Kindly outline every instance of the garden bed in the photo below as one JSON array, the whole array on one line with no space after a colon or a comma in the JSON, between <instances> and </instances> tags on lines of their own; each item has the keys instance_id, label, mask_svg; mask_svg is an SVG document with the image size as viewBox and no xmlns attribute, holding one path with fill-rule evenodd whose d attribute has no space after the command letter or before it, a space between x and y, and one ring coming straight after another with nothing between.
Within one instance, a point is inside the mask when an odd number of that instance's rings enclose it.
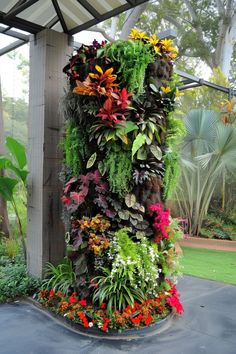
<instances>
[{"instance_id":1,"label":"garden bed","mask_svg":"<svg viewBox=\"0 0 236 354\"><path fill-rule=\"evenodd\" d=\"M207 238L195 237L188 236L178 241L179 245L182 247L201 248L217 250L236 252L236 241L222 240L211 239Z\"/></svg>"},{"instance_id":2,"label":"garden bed","mask_svg":"<svg viewBox=\"0 0 236 354\"><path fill-rule=\"evenodd\" d=\"M48 309L43 306L37 301L30 297L19 301L29 303L48 316L52 317L68 328L71 329L79 334L95 337L104 338L112 340L117 340L122 339L127 340L138 339L143 337L155 335L164 331L170 326L173 319L176 316L174 312L170 312L167 316L153 323L148 326L143 326L143 327L120 330L115 330L103 331L97 327L86 328L82 325L74 322L67 318Z\"/></svg>"}]
</instances>

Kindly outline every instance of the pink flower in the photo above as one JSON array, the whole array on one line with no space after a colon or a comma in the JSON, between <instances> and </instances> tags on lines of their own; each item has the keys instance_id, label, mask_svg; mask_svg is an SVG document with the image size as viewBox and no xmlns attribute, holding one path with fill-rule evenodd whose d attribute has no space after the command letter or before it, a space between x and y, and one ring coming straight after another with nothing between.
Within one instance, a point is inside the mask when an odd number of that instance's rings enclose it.
<instances>
[{"instance_id":1,"label":"pink flower","mask_svg":"<svg viewBox=\"0 0 236 354\"><path fill-rule=\"evenodd\" d=\"M176 312L176 313L181 314L185 311L184 310L182 304L181 304L177 295L173 295L167 299L167 304L174 308Z\"/></svg>"},{"instance_id":2,"label":"pink flower","mask_svg":"<svg viewBox=\"0 0 236 354\"><path fill-rule=\"evenodd\" d=\"M170 224L170 213L169 209L164 210L161 204L152 204L154 205L150 205L149 209L151 213L150 213L154 218L154 222L153 226L156 231L158 232L158 236L157 240L159 241L162 239L168 239L169 237L167 230L167 228Z\"/></svg>"}]
</instances>

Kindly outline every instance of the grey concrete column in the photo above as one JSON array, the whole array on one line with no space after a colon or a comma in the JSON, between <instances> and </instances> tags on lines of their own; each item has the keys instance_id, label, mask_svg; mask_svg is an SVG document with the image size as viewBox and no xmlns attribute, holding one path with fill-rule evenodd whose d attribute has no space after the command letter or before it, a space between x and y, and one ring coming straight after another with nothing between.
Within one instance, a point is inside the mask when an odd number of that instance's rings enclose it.
<instances>
[{"instance_id":1,"label":"grey concrete column","mask_svg":"<svg viewBox=\"0 0 236 354\"><path fill-rule=\"evenodd\" d=\"M62 157L62 152L60 148L60 144L63 130L63 119L59 112L59 102L66 84L66 78L62 71L63 67L68 61L68 56L73 52L69 44L69 39L68 35L50 30L45 30L30 38L30 84L29 107L29 125L28 158L29 177L28 182L28 220L27 243L27 252L28 270L32 275L41 277L46 262L58 263L63 259L65 246L64 239L64 231L63 224L61 220L61 203L60 199L62 186L59 181L58 175L61 169Z\"/></svg>"}]
</instances>

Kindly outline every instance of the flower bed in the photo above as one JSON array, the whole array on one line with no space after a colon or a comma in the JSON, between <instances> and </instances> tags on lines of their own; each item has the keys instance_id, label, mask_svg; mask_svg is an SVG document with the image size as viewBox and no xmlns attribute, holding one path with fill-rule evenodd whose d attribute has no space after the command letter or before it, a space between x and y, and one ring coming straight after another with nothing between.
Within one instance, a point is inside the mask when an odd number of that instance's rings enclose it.
<instances>
[{"instance_id":1,"label":"flower bed","mask_svg":"<svg viewBox=\"0 0 236 354\"><path fill-rule=\"evenodd\" d=\"M171 114L174 109L175 96L181 95L176 87L177 78L172 75L173 60L178 54L170 39L158 40L155 35L150 37L137 30L132 30L129 41L119 40L109 44L104 42L100 44L95 40L91 46L82 45L63 70L68 75L70 86L62 105L65 120L64 157L64 166L61 176L64 186L62 196L64 208L63 216L66 227L67 257L64 263L56 267L48 265L48 278L44 283L45 292L40 293L40 301L52 309L86 326L98 323L100 330L132 328L146 326L166 316L173 307L178 313L182 312L175 287L168 279L174 279L178 273L178 256L175 250L175 241L182 235L177 222L171 218L169 209L165 209L165 200L170 196L179 174L178 159L176 147L183 130L182 123Z\"/></svg>"},{"instance_id":2,"label":"flower bed","mask_svg":"<svg viewBox=\"0 0 236 354\"><path fill-rule=\"evenodd\" d=\"M179 300L179 295L175 285L169 282L169 290L160 292L156 298L147 299L141 303L136 301L133 306L129 305L120 312L117 310L112 313L108 313L106 303L103 303L97 308L92 304L87 303L85 299L80 300L75 292L68 296L60 292L56 292L52 289L50 290L41 290L38 297L39 302L44 306L52 311L65 317L71 321L79 324L86 328L96 327L105 332L111 329L120 330L134 328L138 329L160 321L168 315L172 311L177 314L182 314L183 308Z\"/></svg>"}]
</instances>

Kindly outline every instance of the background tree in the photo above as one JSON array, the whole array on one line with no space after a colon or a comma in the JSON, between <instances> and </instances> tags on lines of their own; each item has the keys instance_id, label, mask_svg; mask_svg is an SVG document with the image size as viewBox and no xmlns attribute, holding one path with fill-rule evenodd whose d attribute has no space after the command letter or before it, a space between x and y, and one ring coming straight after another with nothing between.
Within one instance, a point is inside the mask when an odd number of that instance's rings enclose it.
<instances>
[{"instance_id":1,"label":"background tree","mask_svg":"<svg viewBox=\"0 0 236 354\"><path fill-rule=\"evenodd\" d=\"M231 60L233 59L236 36L236 25L235 0L178 0L174 1L170 0L160 0L158 1L151 1L127 12L126 14L121 14L116 21L110 20L103 22L103 28L110 34L109 41L114 33L121 38L127 38L131 28L135 26L150 33L157 33L162 30L172 28L176 30L180 57L178 66L186 68L186 59L188 68L191 62L190 68L195 68L197 59L199 67L199 59L212 70L217 67L220 67L225 76L229 77ZM116 31L113 30L116 25ZM189 58L194 59L190 61Z\"/></svg>"}]
</instances>

